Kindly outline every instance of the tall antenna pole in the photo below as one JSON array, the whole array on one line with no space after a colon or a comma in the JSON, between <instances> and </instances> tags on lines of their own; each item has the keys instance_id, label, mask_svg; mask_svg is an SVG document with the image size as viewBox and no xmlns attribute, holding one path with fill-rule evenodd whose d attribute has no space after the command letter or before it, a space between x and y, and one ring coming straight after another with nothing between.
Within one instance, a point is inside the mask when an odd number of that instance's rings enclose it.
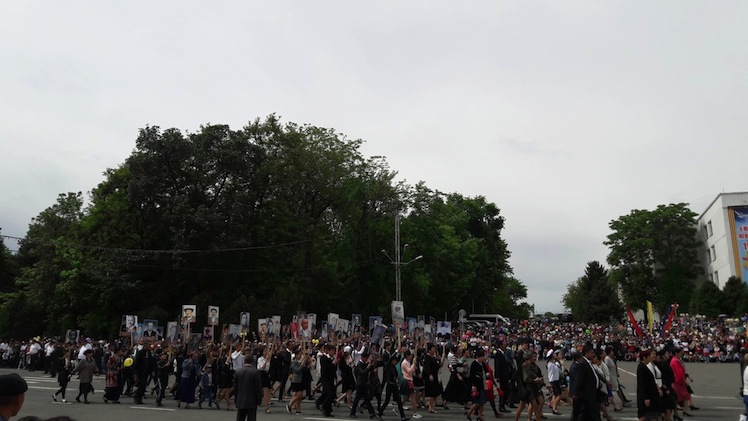
<instances>
[{"instance_id":1,"label":"tall antenna pole","mask_svg":"<svg viewBox=\"0 0 748 421\"><path fill-rule=\"evenodd\" d=\"M401 296L401 267L402 263L401 260L400 237L400 213L398 209L395 216L395 260L394 264L396 269L395 274L396 290L395 301L402 301Z\"/></svg>"}]
</instances>

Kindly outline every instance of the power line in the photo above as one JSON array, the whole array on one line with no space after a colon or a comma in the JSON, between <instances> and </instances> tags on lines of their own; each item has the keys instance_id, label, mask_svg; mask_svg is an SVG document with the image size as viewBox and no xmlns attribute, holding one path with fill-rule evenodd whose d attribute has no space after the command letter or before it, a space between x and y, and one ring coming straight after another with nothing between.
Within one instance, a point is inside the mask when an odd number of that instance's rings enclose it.
<instances>
[{"instance_id":1,"label":"power line","mask_svg":"<svg viewBox=\"0 0 748 421\"><path fill-rule=\"evenodd\" d=\"M72 243L75 247L97 250L109 251L127 253L133 254L137 253L146 254L185 254L214 253L259 250L262 250L285 247L302 244L314 241L316 239L305 239L296 241L267 245L240 247L216 249L191 249L186 250L172 249L140 249L126 248L110 247ZM26 238L0 234L1 238L19 241L26 241ZM317 238L317 240L325 240L334 236L329 236ZM44 243L51 244L51 242L42 242Z\"/></svg>"},{"instance_id":2,"label":"power line","mask_svg":"<svg viewBox=\"0 0 748 421\"><path fill-rule=\"evenodd\" d=\"M159 269L174 271L203 272L243 273L263 273L286 272L295 272L312 271L328 269L330 267L323 266L319 266L304 268L263 269L214 269L192 268L153 265L133 264L128 264L128 267ZM378 261L378 259L369 259L352 263L354 265L359 265ZM384 266L383 262L380 266Z\"/></svg>"}]
</instances>

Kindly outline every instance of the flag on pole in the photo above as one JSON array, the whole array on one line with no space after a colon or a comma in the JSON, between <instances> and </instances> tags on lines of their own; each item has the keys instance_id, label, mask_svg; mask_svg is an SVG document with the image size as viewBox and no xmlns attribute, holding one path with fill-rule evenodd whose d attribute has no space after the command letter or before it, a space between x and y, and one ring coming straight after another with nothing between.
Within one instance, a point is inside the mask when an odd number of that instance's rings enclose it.
<instances>
[{"instance_id":1,"label":"flag on pole","mask_svg":"<svg viewBox=\"0 0 748 421\"><path fill-rule=\"evenodd\" d=\"M662 337L663 336L664 337L666 332L667 332L671 329L672 323L673 322L678 305L677 303L676 303L669 306L666 319L667 320L663 327Z\"/></svg>"},{"instance_id":2,"label":"flag on pole","mask_svg":"<svg viewBox=\"0 0 748 421\"><path fill-rule=\"evenodd\" d=\"M646 301L647 307L647 312L648 326L649 334L651 335L653 331L653 306L651 302L650 301Z\"/></svg>"},{"instance_id":3,"label":"flag on pole","mask_svg":"<svg viewBox=\"0 0 748 421\"><path fill-rule=\"evenodd\" d=\"M626 309L627 313L630 321L633 326L634 329L637 336L638 337L643 337L644 335L639 326L629 306L627 304Z\"/></svg>"}]
</instances>

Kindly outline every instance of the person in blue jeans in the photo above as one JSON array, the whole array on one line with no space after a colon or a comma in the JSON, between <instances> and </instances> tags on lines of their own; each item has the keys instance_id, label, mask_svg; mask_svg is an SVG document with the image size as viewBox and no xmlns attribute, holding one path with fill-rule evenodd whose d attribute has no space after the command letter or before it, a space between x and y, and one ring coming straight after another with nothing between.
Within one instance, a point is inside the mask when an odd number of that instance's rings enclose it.
<instances>
[{"instance_id":1,"label":"person in blue jeans","mask_svg":"<svg viewBox=\"0 0 748 421\"><path fill-rule=\"evenodd\" d=\"M200 393L200 398L198 404L198 408L202 408L202 404L206 399L208 402L208 407L212 408L213 399L212 388L212 367L208 363L204 368L200 381L201 392Z\"/></svg>"}]
</instances>

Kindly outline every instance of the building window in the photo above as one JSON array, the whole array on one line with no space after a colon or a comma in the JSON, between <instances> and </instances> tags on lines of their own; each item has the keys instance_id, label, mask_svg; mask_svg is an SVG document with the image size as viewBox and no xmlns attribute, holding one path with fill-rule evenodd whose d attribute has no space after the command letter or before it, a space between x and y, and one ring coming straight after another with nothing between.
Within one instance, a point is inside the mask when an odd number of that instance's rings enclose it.
<instances>
[{"instance_id":1,"label":"building window","mask_svg":"<svg viewBox=\"0 0 748 421\"><path fill-rule=\"evenodd\" d=\"M712 222L710 221L708 221L707 227L708 237L711 237L713 235Z\"/></svg>"},{"instance_id":2,"label":"building window","mask_svg":"<svg viewBox=\"0 0 748 421\"><path fill-rule=\"evenodd\" d=\"M713 275L714 282L718 287L720 286L719 279L718 271L715 271Z\"/></svg>"},{"instance_id":3,"label":"building window","mask_svg":"<svg viewBox=\"0 0 748 421\"><path fill-rule=\"evenodd\" d=\"M711 261L715 261L716 259L716 251L714 246L711 246L710 249L711 259L712 257Z\"/></svg>"},{"instance_id":4,"label":"building window","mask_svg":"<svg viewBox=\"0 0 748 421\"><path fill-rule=\"evenodd\" d=\"M707 261L706 259L707 263L708 263L712 261L711 254L711 252L708 248L707 251Z\"/></svg>"},{"instance_id":5,"label":"building window","mask_svg":"<svg viewBox=\"0 0 748 421\"><path fill-rule=\"evenodd\" d=\"M714 275L710 273L708 276L710 282L714 282L713 276Z\"/></svg>"}]
</instances>

